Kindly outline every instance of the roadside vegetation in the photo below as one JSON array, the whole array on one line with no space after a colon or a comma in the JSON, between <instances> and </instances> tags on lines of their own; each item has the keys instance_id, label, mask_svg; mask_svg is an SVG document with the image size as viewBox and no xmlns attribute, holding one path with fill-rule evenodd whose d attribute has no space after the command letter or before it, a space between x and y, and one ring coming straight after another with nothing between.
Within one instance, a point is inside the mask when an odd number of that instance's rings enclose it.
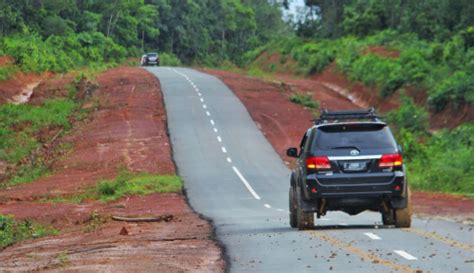
<instances>
[{"instance_id":1,"label":"roadside vegetation","mask_svg":"<svg viewBox=\"0 0 474 273\"><path fill-rule=\"evenodd\" d=\"M87 117L91 109L81 109L84 98L78 96L78 88L83 82L87 82L105 68L101 66L93 66L90 68L81 70L72 82L67 86L68 92L66 96L50 98L38 105L24 104L6 104L0 105L0 160L11 166L11 170L4 177L0 177L0 187L30 182L48 174L49 172L49 159L43 156L42 151L45 145L50 145L52 140L67 133L71 130L73 121L80 121ZM60 153L70 149L66 143L54 147L54 152Z\"/></svg>"},{"instance_id":2,"label":"roadside vegetation","mask_svg":"<svg viewBox=\"0 0 474 273\"><path fill-rule=\"evenodd\" d=\"M304 107L311 109L318 109L319 107L319 103L313 99L311 95L304 95L298 94L294 94L289 97L291 102L302 105Z\"/></svg>"},{"instance_id":3,"label":"roadside vegetation","mask_svg":"<svg viewBox=\"0 0 474 273\"><path fill-rule=\"evenodd\" d=\"M172 175L160 175L145 173L133 173L127 170L121 170L115 179L109 180L100 180L95 187L88 189L85 192L75 195L63 197L47 198L43 200L43 202L64 203L80 203L86 200L98 200L102 202L112 202L125 196L136 195L142 195L154 193L161 193L180 192L182 189L182 181L178 176Z\"/></svg>"},{"instance_id":4,"label":"roadside vegetation","mask_svg":"<svg viewBox=\"0 0 474 273\"><path fill-rule=\"evenodd\" d=\"M167 1L131 1L125 0L111 1L46 1L6 0L0 2L0 56L11 56L15 62L12 66L0 67L0 81L9 78L16 69L37 73L48 71L60 73L86 66L107 64L112 65L125 62L129 56L137 58L147 51L159 51L163 65L195 64L216 65L228 60L241 64L243 53L268 42L274 38L290 32L290 27L285 24L281 17L281 3L264 1L221 0L217 1L191 0L180 3Z\"/></svg>"},{"instance_id":5,"label":"roadside vegetation","mask_svg":"<svg viewBox=\"0 0 474 273\"><path fill-rule=\"evenodd\" d=\"M34 239L39 238L45 236L53 235L57 235L58 231L50 227L44 226L29 220L17 221L11 216L1 215L0 213L0 251L5 248L17 242L30 239Z\"/></svg>"}]
</instances>

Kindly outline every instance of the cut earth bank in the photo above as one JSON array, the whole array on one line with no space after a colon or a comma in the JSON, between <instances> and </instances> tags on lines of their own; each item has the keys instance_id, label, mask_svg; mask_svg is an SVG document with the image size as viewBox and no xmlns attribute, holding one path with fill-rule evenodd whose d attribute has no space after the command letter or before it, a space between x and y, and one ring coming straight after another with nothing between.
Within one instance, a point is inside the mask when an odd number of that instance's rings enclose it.
<instances>
[{"instance_id":1,"label":"cut earth bank","mask_svg":"<svg viewBox=\"0 0 474 273\"><path fill-rule=\"evenodd\" d=\"M166 124L166 116L158 80L143 69L131 67L119 67L100 74L95 81L98 87L83 104L81 108L93 108L85 121L73 122L73 127L67 134L56 141L55 145L67 144L72 149L54 160L51 174L30 183L4 187L0 191L0 215L11 215L18 221L26 220L48 226L58 231L57 235L19 242L0 251L0 272L44 271L139 272L153 271L170 272L224 272L225 264L221 250L213 239L213 230L209 223L192 211L180 189L170 193L128 194L114 201L95 200L90 194L100 188L99 181L106 179L119 180L121 170L128 170L124 175L133 177L135 173L146 173L131 180L138 181L143 178L161 181L168 179L177 181ZM31 103L37 104L53 95L59 97L67 81L50 76L34 92ZM146 217L166 216L163 221L145 222L113 221L111 216ZM154 191L144 187L145 192Z\"/></svg>"}]
</instances>

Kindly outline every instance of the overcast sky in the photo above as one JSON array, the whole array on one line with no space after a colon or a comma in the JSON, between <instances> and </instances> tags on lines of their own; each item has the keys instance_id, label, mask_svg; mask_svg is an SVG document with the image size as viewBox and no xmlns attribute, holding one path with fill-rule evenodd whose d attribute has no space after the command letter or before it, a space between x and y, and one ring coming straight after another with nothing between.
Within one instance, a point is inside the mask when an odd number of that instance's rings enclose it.
<instances>
[{"instance_id":1,"label":"overcast sky","mask_svg":"<svg viewBox=\"0 0 474 273\"><path fill-rule=\"evenodd\" d=\"M285 16L292 16L294 21L298 14L301 10L305 8L304 0L290 0L289 10L285 10L284 13Z\"/></svg>"}]
</instances>

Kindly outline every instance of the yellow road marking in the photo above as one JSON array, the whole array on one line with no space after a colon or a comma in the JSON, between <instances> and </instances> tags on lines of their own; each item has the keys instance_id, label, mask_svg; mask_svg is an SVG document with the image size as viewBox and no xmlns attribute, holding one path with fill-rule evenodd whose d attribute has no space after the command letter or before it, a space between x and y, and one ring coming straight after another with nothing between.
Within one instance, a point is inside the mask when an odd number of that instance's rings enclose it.
<instances>
[{"instance_id":1,"label":"yellow road marking","mask_svg":"<svg viewBox=\"0 0 474 273\"><path fill-rule=\"evenodd\" d=\"M362 258L370 261L375 264L380 264L400 272L409 273L418 273L423 271L415 269L408 266L397 264L395 262L381 258L380 257L356 247L352 246L351 243L344 242L332 237L317 231L306 231L314 236L331 244L332 245L342 249L358 256Z\"/></svg>"},{"instance_id":2,"label":"yellow road marking","mask_svg":"<svg viewBox=\"0 0 474 273\"><path fill-rule=\"evenodd\" d=\"M422 236L431 238L457 248L474 251L474 245L465 244L461 242L451 239L448 238L433 231L431 232L415 228L412 228L408 229L401 229L406 232L411 232L419 235Z\"/></svg>"}]
</instances>

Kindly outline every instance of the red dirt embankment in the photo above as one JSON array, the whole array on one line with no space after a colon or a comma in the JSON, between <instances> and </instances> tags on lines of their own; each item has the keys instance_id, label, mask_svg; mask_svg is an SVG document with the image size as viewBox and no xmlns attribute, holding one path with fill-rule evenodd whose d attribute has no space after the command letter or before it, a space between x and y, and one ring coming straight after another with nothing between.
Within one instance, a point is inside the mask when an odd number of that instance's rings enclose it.
<instances>
[{"instance_id":1,"label":"red dirt embankment","mask_svg":"<svg viewBox=\"0 0 474 273\"><path fill-rule=\"evenodd\" d=\"M293 92L310 94L321 104L321 108L336 109L351 109L366 107L363 98L353 98L352 102L347 97L343 96L331 86L327 86L324 82L316 81L312 79L296 79L286 75L278 75L277 78L284 81L285 84L265 81L231 72L208 69L202 69L204 72L215 75L231 88L244 104L252 117L282 159L290 165L294 165L294 159L286 157L286 148L291 147L297 147L306 129L312 125L312 114L310 110L290 102L289 97ZM465 197L439 193L414 192L412 197L415 213L432 216L439 216L462 220L474 221L474 200ZM324 79L334 83L326 76Z\"/></svg>"},{"instance_id":2,"label":"red dirt embankment","mask_svg":"<svg viewBox=\"0 0 474 273\"><path fill-rule=\"evenodd\" d=\"M73 271L146 272L152 271L169 272L222 272L225 265L220 249L212 239L212 230L210 225L191 210L182 194L154 194L143 196L130 196L111 203L103 203L91 200L76 204L43 202L47 198L75 195L94 185L101 179L114 177L120 168L127 168L132 171L174 175L175 171L166 124L166 116L158 80L151 74L140 68L122 67L107 71L97 78L98 88L82 107L95 109L86 121L77 123L71 133L59 141L73 146L72 151L58 159L53 166L53 174L34 182L16 186L0 191L0 214L13 214L17 220L31 219L60 229L60 235L22 242L9 247L0 252L0 271ZM111 220L111 215L148 216L170 214L174 217L170 222L136 223L119 222Z\"/></svg>"}]
</instances>

